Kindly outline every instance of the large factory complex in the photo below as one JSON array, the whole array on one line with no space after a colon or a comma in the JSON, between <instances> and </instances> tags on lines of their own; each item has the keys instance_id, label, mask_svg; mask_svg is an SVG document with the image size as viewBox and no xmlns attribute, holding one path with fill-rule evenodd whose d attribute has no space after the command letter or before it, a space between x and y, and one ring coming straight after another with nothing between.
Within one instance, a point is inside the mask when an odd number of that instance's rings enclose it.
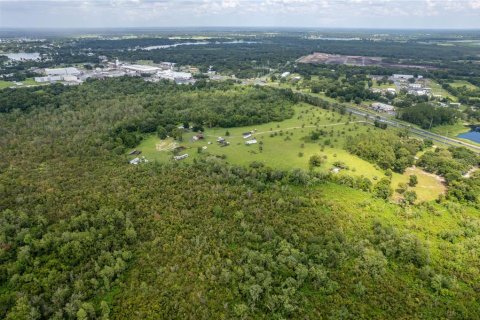
<instances>
[{"instance_id":1,"label":"large factory complex","mask_svg":"<svg viewBox=\"0 0 480 320\"><path fill-rule=\"evenodd\" d=\"M187 84L194 83L195 81L191 72L181 71L177 68L174 63L168 62L163 62L159 64L151 65L146 65L123 63L119 61L111 62L104 60L104 68L98 68L91 70L80 70L74 67L58 68L51 69L47 68L43 70L44 76L40 77L35 77L34 80L39 83L50 83L61 82L65 84L79 84L89 78L99 79L126 76L140 76L144 77L149 81L153 81L168 80L176 82L178 84Z\"/></svg>"}]
</instances>

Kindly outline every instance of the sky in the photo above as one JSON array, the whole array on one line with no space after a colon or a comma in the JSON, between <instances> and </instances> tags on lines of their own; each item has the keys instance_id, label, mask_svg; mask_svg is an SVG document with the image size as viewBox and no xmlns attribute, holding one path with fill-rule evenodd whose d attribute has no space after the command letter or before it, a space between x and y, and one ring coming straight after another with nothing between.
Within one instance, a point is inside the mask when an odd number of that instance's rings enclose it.
<instances>
[{"instance_id":1,"label":"sky","mask_svg":"<svg viewBox=\"0 0 480 320\"><path fill-rule=\"evenodd\" d=\"M212 26L251 27L301 27L324 28L398 28L402 29L437 28L480 28L480 0L0 0L0 28L12 27L31 28L106 28L129 27L202 27Z\"/></svg>"}]
</instances>

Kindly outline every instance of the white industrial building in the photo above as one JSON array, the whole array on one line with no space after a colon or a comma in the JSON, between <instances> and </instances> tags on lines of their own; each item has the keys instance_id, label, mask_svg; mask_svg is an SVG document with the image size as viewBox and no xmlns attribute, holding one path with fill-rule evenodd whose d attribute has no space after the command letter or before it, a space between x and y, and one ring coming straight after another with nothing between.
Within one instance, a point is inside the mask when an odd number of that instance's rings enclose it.
<instances>
[{"instance_id":1,"label":"white industrial building","mask_svg":"<svg viewBox=\"0 0 480 320\"><path fill-rule=\"evenodd\" d=\"M429 90L425 89L410 89L412 90L408 90L408 94L419 96L429 95L427 94L429 94Z\"/></svg>"},{"instance_id":2,"label":"white industrial building","mask_svg":"<svg viewBox=\"0 0 480 320\"><path fill-rule=\"evenodd\" d=\"M37 77L34 78L35 82L42 83L51 82L51 83L55 82L62 81L72 84L78 84L82 82L83 81L79 80L77 76L69 75L63 75L65 76L59 75L51 75L53 76Z\"/></svg>"},{"instance_id":3,"label":"white industrial building","mask_svg":"<svg viewBox=\"0 0 480 320\"><path fill-rule=\"evenodd\" d=\"M393 79L400 80L408 80L414 78L414 75L398 74L393 74Z\"/></svg>"},{"instance_id":4,"label":"white industrial building","mask_svg":"<svg viewBox=\"0 0 480 320\"><path fill-rule=\"evenodd\" d=\"M187 72L178 72L170 70L163 70L156 73L156 76L161 79L165 79L169 80L174 81L178 84L180 84L193 83L194 81L192 74Z\"/></svg>"},{"instance_id":5,"label":"white industrial building","mask_svg":"<svg viewBox=\"0 0 480 320\"><path fill-rule=\"evenodd\" d=\"M46 68L44 71L47 76L39 77L34 78L35 82L42 83L51 82L64 81L70 83L76 84L81 82L78 77L82 73L77 68L73 67L69 67L65 68Z\"/></svg>"},{"instance_id":6,"label":"white industrial building","mask_svg":"<svg viewBox=\"0 0 480 320\"><path fill-rule=\"evenodd\" d=\"M160 70L162 70L160 68L152 66L142 65L123 65L120 67L127 71L135 72L141 74L154 74Z\"/></svg>"},{"instance_id":7,"label":"white industrial building","mask_svg":"<svg viewBox=\"0 0 480 320\"><path fill-rule=\"evenodd\" d=\"M159 65L159 67L163 70L172 70L174 68L175 64L176 63L168 62L161 62Z\"/></svg>"},{"instance_id":8,"label":"white industrial building","mask_svg":"<svg viewBox=\"0 0 480 320\"><path fill-rule=\"evenodd\" d=\"M75 76L80 74L81 73L77 68L73 67L69 67L65 68L56 68L52 69L46 68L45 71L46 75L49 76Z\"/></svg>"},{"instance_id":9,"label":"white industrial building","mask_svg":"<svg viewBox=\"0 0 480 320\"><path fill-rule=\"evenodd\" d=\"M387 88L386 91L388 93L396 95L396 89L394 88Z\"/></svg>"},{"instance_id":10,"label":"white industrial building","mask_svg":"<svg viewBox=\"0 0 480 320\"><path fill-rule=\"evenodd\" d=\"M371 104L371 108L376 111L379 112L384 112L390 114L394 114L395 112L395 107L391 105L383 103L377 102Z\"/></svg>"}]
</instances>

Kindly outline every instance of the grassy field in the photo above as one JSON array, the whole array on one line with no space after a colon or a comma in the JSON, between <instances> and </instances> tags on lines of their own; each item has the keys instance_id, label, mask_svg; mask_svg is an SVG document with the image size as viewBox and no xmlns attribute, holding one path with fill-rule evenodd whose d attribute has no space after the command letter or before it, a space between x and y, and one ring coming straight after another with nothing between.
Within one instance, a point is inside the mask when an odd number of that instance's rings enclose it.
<instances>
[{"instance_id":1,"label":"grassy field","mask_svg":"<svg viewBox=\"0 0 480 320\"><path fill-rule=\"evenodd\" d=\"M290 169L294 168L309 169L309 157L316 154L326 157L326 161L318 170L327 171L331 169L335 161L342 161L349 167L348 174L357 175L363 175L371 179L383 177L384 173L372 164L348 153L343 148L346 136L356 134L370 130L376 130L371 126L363 123L363 119L353 118L349 124L347 115L341 116L337 113L300 105L295 107L295 115L290 119L277 123L270 123L256 126L225 129L208 129L205 133L205 140L193 141L192 137L196 134L190 132L184 134L183 143L177 143L187 149L182 153L189 153L188 162L208 154L220 156L225 155L228 162L239 165L248 165L255 161L261 162L271 167L282 169ZM148 160L171 161L172 156L171 147L175 142L171 139L161 140L153 135L146 138L137 148ZM314 142L304 140L317 127L329 133L327 137ZM255 130L253 137L257 139L258 143L250 146L246 146L242 133ZM218 137L224 137L230 142L230 146L222 147L216 142ZM206 147L200 155L198 148ZM326 140L330 140L330 145L324 146ZM226 137L226 130L230 135Z\"/></svg>"},{"instance_id":2,"label":"grassy field","mask_svg":"<svg viewBox=\"0 0 480 320\"><path fill-rule=\"evenodd\" d=\"M420 202L425 201L429 201L437 199L439 194L445 193L446 189L442 179L435 175L426 172L418 168L413 167L407 169L403 175L398 174L392 175L392 187L396 190L399 183L408 183L410 175L416 175L418 179L418 184L414 187L409 187L409 190L415 191L417 195L417 201ZM402 198L398 192L395 192L394 199L398 200Z\"/></svg>"},{"instance_id":3,"label":"grassy field","mask_svg":"<svg viewBox=\"0 0 480 320\"><path fill-rule=\"evenodd\" d=\"M445 136L456 139L461 140L470 144L473 144L480 145L471 140L456 137L460 134L468 132L471 130L470 127L462 123L457 123L453 125L447 125L435 127L431 129L432 132Z\"/></svg>"},{"instance_id":4,"label":"grassy field","mask_svg":"<svg viewBox=\"0 0 480 320\"><path fill-rule=\"evenodd\" d=\"M368 226L369 221L375 220L412 232L421 239L428 241L431 245L431 258L438 261L445 258L441 245L441 236L447 232L455 233L460 231L459 220L458 215L451 212L443 208L433 205L434 210L411 210L399 215L397 210L392 204L386 204L377 206L373 204L376 200L365 197L364 193L354 190L342 188L341 186L331 184L321 188L324 197L341 212L351 218L342 220L344 230L350 230L354 232ZM461 216L472 215L478 216L473 209L466 208ZM458 240L463 242L464 238Z\"/></svg>"},{"instance_id":5,"label":"grassy field","mask_svg":"<svg viewBox=\"0 0 480 320\"><path fill-rule=\"evenodd\" d=\"M7 81L0 81L0 89L7 88L13 86L14 86L13 82Z\"/></svg>"},{"instance_id":6,"label":"grassy field","mask_svg":"<svg viewBox=\"0 0 480 320\"><path fill-rule=\"evenodd\" d=\"M18 82L24 84L22 85L17 85L13 82L9 81L0 81L0 89L11 87L21 87L35 85L43 85L36 82L35 82L33 78L27 78L26 80Z\"/></svg>"},{"instance_id":7,"label":"grassy field","mask_svg":"<svg viewBox=\"0 0 480 320\"><path fill-rule=\"evenodd\" d=\"M442 86L437 82L433 80L429 80L428 82L428 86L432 89L432 93L435 95L440 95L443 97L448 98L452 101L457 102L458 100L458 98L450 94L449 92L442 88Z\"/></svg>"},{"instance_id":8,"label":"grassy field","mask_svg":"<svg viewBox=\"0 0 480 320\"><path fill-rule=\"evenodd\" d=\"M455 80L449 83L452 87L457 88L465 86L466 88L470 90L474 90L478 89L478 87L474 85L467 81L461 80Z\"/></svg>"},{"instance_id":9,"label":"grassy field","mask_svg":"<svg viewBox=\"0 0 480 320\"><path fill-rule=\"evenodd\" d=\"M383 82L380 86L376 80L375 81L374 79L372 88L385 89L391 88L396 89L396 86L394 84L384 83Z\"/></svg>"},{"instance_id":10,"label":"grassy field","mask_svg":"<svg viewBox=\"0 0 480 320\"><path fill-rule=\"evenodd\" d=\"M181 162L190 162L203 157L213 156L224 157L228 163L239 165L248 165L254 162L260 162L270 167L287 170L297 168L309 170L309 158L313 155L319 155L325 158L325 163L315 170L326 172L334 168L334 162L342 161L348 168L339 172L348 175L364 176L374 181L384 177L385 173L375 165L349 153L344 148L345 140L348 135L354 135L371 130L379 130L370 125L363 122L364 119L352 117L350 123L347 115L342 116L337 113L304 105L296 105L295 114L291 119L276 123L269 123L250 127L228 128L213 128L205 131L205 140L193 141L195 133L189 132L184 133L182 142L174 141L171 137L161 141L156 135L147 136L136 149L142 151L142 156L151 161L169 162L173 161L173 149L181 145L184 149L177 154L181 155L186 153L190 156ZM420 180L417 187L413 188L418 194L419 201L427 201L436 199L444 190L443 185L434 177L422 172L400 174L394 173L392 179L392 188L396 188L400 182L407 182L409 174L416 174ZM313 142L306 138L313 131L317 129L325 130L328 134ZM259 143L246 146L242 133L255 131L253 136ZM220 146L216 141L219 137L224 137L231 145L224 147Z\"/></svg>"},{"instance_id":11,"label":"grassy field","mask_svg":"<svg viewBox=\"0 0 480 320\"><path fill-rule=\"evenodd\" d=\"M138 60L137 59L136 64L145 65L154 65L154 62L151 60Z\"/></svg>"}]
</instances>

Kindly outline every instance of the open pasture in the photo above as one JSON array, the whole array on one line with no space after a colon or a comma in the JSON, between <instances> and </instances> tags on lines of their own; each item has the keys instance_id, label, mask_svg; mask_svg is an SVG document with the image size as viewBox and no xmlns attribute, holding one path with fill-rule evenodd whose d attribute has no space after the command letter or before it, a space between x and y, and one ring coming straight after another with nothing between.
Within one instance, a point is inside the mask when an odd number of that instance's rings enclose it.
<instances>
[{"instance_id":1,"label":"open pasture","mask_svg":"<svg viewBox=\"0 0 480 320\"><path fill-rule=\"evenodd\" d=\"M178 161L185 162L191 162L195 159L212 156L221 158L231 164L247 166L254 162L263 164L273 168L287 170L298 168L306 170L310 170L309 160L312 155L320 155L324 161L321 166L313 169L323 172L328 172L337 167L341 168L338 174L344 174L356 176L365 176L374 182L386 176L385 172L377 166L350 153L344 149L346 137L380 129L374 127L362 118L346 115L305 105L300 104L295 107L295 113L292 118L282 121L247 127L227 128L209 128L203 134L203 139L196 139L197 133L189 131L185 132L181 142L168 138L162 141L155 135L147 136L137 148L148 160L164 162L172 162L174 154L180 155L189 154L188 158ZM445 186L438 178L417 168L410 168L403 174L393 173L391 186L395 191L400 183L407 183L410 175L415 174L418 178L418 185L410 189L417 193L418 201L428 201L436 199L439 195L445 192ZM312 140L312 132L322 132L318 139ZM220 137L226 140L229 144L225 146L217 142ZM256 143L249 145L245 142L254 139ZM394 199L400 200L400 194L395 194ZM252 137L244 138L245 133L250 133ZM174 149L181 147L175 154Z\"/></svg>"}]
</instances>

